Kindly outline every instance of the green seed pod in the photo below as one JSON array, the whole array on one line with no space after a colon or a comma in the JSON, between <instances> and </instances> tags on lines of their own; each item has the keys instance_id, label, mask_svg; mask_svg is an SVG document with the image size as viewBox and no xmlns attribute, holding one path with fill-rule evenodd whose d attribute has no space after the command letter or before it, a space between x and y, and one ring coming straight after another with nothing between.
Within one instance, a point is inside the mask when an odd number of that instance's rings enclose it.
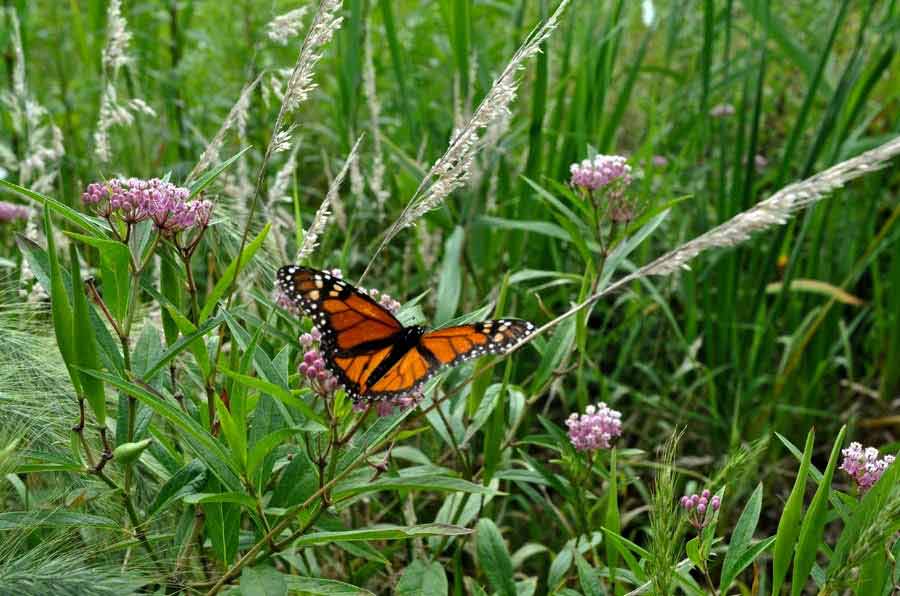
<instances>
[{"instance_id":1,"label":"green seed pod","mask_svg":"<svg viewBox=\"0 0 900 596\"><path fill-rule=\"evenodd\" d=\"M130 464L137 460L143 452L152 442L152 438L148 438L138 442L124 443L118 446L113 452L114 460L124 464Z\"/></svg>"}]
</instances>

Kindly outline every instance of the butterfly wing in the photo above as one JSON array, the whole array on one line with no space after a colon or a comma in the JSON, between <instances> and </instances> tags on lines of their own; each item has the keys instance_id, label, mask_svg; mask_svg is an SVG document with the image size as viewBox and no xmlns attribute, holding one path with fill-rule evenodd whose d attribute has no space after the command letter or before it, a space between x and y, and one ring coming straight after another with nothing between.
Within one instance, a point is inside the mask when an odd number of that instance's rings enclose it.
<instances>
[{"instance_id":1,"label":"butterfly wing","mask_svg":"<svg viewBox=\"0 0 900 596\"><path fill-rule=\"evenodd\" d=\"M369 377L383 360L389 356L400 339L403 326L389 311L348 283L326 272L293 265L280 268L277 274L278 287L309 316L322 334L321 350L328 368L346 388L351 397L358 398Z\"/></svg>"},{"instance_id":2,"label":"butterfly wing","mask_svg":"<svg viewBox=\"0 0 900 596\"><path fill-rule=\"evenodd\" d=\"M535 328L533 324L525 320L504 319L485 321L467 325L450 327L426 333L420 337L417 345L413 347L367 388L368 398L375 399L409 393L415 390L442 368L484 355L504 353L521 339L531 334Z\"/></svg>"}]
</instances>

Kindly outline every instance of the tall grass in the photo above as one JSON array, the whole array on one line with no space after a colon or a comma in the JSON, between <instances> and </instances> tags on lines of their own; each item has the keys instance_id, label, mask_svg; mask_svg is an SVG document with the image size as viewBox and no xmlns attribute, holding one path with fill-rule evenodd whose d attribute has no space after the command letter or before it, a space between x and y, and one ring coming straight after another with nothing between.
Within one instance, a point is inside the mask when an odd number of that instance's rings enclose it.
<instances>
[{"instance_id":1,"label":"tall grass","mask_svg":"<svg viewBox=\"0 0 900 596\"><path fill-rule=\"evenodd\" d=\"M0 586L29 594L59 575L72 592L261 593L686 593L887 593L896 582L898 465L889 466L878 485L862 492L840 468L841 450L850 439L897 452L896 396L900 388L900 272L896 160L900 127L895 89L897 9L893 2L777 3L756 0L523 2L322 0L274 38L270 32L304 3L288 2L10 2L2 8L1 198L31 206L31 221L0 222L0 265L13 290L0 296L0 535ZM341 391L324 397L297 372L309 324L272 295L273 274L288 254L406 301L398 316L406 324L521 316L541 328L506 358L491 357L454 369L429 384L419 408L355 412ZM113 228L80 200L86 184L120 176L163 177L216 204L211 222L191 252L147 225ZM627 155L636 178L626 192L635 208L621 222L569 184L569 165L600 152ZM564 431L565 418L601 400L624 414L616 451L577 452ZM695 531L677 499L707 489L722 497L722 507Z\"/></svg>"}]
</instances>

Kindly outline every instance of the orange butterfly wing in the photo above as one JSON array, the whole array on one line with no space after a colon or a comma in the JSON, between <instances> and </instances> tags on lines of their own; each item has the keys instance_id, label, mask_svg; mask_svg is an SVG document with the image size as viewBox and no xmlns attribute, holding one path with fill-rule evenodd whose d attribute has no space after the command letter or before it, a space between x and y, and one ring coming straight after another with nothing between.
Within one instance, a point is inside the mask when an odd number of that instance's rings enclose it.
<instances>
[{"instance_id":1,"label":"orange butterfly wing","mask_svg":"<svg viewBox=\"0 0 900 596\"><path fill-rule=\"evenodd\" d=\"M282 291L311 318L322 334L321 350L329 369L345 387L350 395L356 399L365 389L365 383L381 362L389 356L403 327L397 319L387 310L346 282L326 272L297 266L285 266L278 271L277 282Z\"/></svg>"},{"instance_id":2,"label":"orange butterfly wing","mask_svg":"<svg viewBox=\"0 0 900 596\"><path fill-rule=\"evenodd\" d=\"M505 352L520 340L534 332L534 325L527 321L512 319L493 320L446 328L426 333L419 327L406 328L387 310L346 282L325 272L298 266L285 266L278 271L277 282L282 291L311 318L322 333L321 350L328 368L344 386L351 398L374 400L412 393L443 367L488 354Z\"/></svg>"}]
</instances>

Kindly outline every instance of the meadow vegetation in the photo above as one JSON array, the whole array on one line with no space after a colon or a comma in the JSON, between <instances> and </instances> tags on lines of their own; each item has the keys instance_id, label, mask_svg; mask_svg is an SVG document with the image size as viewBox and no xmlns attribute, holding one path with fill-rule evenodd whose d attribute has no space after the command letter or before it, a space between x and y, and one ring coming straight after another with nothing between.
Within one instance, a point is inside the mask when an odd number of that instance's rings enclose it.
<instances>
[{"instance_id":1,"label":"meadow vegetation","mask_svg":"<svg viewBox=\"0 0 900 596\"><path fill-rule=\"evenodd\" d=\"M0 594L488 594L513 595L891 594L900 587L900 443L900 186L895 157L900 151L899 9L894 1L627 0L305 0L5 0L0 8L0 47L3 51L0 147ZM526 319L538 328L507 351L446 369L413 395L355 404L325 368L321 331L274 284L277 269L292 262L328 271L364 289L406 325L443 326L503 317Z\"/></svg>"}]
</instances>

